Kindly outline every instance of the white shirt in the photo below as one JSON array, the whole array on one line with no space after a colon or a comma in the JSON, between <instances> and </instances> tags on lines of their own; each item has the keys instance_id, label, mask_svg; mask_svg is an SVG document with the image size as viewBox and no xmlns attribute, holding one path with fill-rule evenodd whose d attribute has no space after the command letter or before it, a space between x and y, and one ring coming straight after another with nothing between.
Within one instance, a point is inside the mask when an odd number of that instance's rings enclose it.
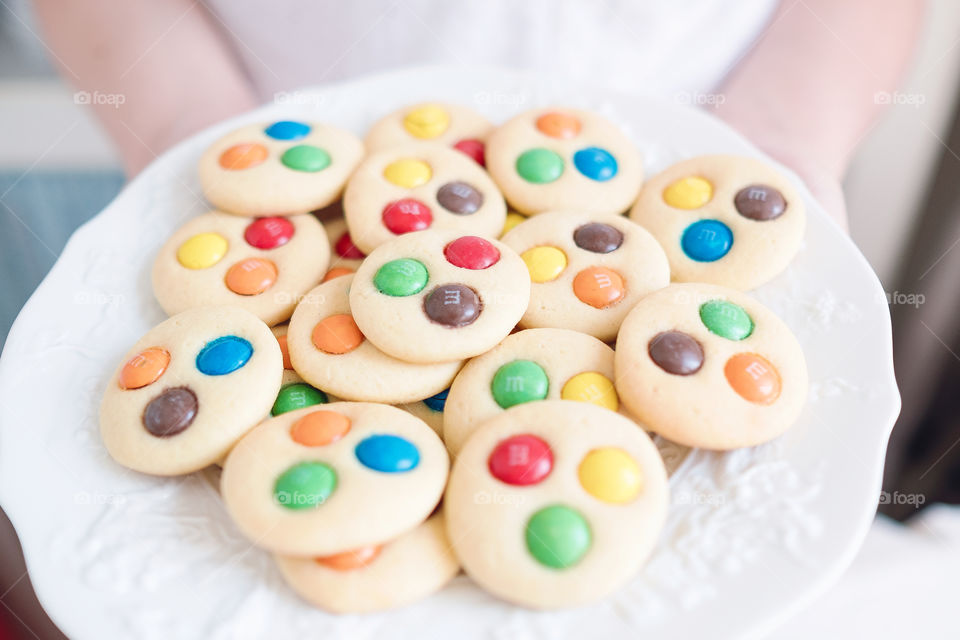
<instances>
[{"instance_id":1,"label":"white shirt","mask_svg":"<svg viewBox=\"0 0 960 640\"><path fill-rule=\"evenodd\" d=\"M267 4L254 0L209 0L216 24L221 27L263 99L284 91L404 66L441 63L519 68L590 81L594 85L675 99L681 94L710 91L751 47L770 19L778 0L512 0L272 0Z\"/></svg>"}]
</instances>

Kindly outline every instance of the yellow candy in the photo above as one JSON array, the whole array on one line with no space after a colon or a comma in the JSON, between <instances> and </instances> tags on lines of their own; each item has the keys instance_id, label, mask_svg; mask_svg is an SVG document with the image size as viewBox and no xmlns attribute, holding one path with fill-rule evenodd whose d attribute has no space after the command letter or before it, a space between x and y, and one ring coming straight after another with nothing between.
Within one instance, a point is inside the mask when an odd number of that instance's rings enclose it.
<instances>
[{"instance_id":1,"label":"yellow candy","mask_svg":"<svg viewBox=\"0 0 960 640\"><path fill-rule=\"evenodd\" d=\"M614 385L610 379L597 372L584 372L576 375L569 379L562 388L561 395L562 399L587 402L615 411L619 409L619 400Z\"/></svg>"},{"instance_id":2,"label":"yellow candy","mask_svg":"<svg viewBox=\"0 0 960 640\"><path fill-rule=\"evenodd\" d=\"M184 242L177 251L177 259L185 267L191 269L204 269L212 266L221 260L227 252L228 242L224 237L217 233L209 232L195 235Z\"/></svg>"},{"instance_id":3,"label":"yellow candy","mask_svg":"<svg viewBox=\"0 0 960 640\"><path fill-rule=\"evenodd\" d=\"M501 235L505 234L512 229L522 222L527 219L521 214L514 212L509 212L506 217L505 223Z\"/></svg>"},{"instance_id":4,"label":"yellow candy","mask_svg":"<svg viewBox=\"0 0 960 640\"><path fill-rule=\"evenodd\" d=\"M599 500L610 503L623 504L631 501L641 492L643 482L640 468L631 456L621 448L597 448L586 455L579 466L578 475L581 484L587 492Z\"/></svg>"},{"instance_id":5,"label":"yellow candy","mask_svg":"<svg viewBox=\"0 0 960 640\"><path fill-rule=\"evenodd\" d=\"M403 121L403 126L413 137L424 139L429 139L438 137L449 127L450 117L447 111L438 105L425 105L408 112Z\"/></svg>"},{"instance_id":6,"label":"yellow candy","mask_svg":"<svg viewBox=\"0 0 960 640\"><path fill-rule=\"evenodd\" d=\"M675 181L666 188L663 193L663 199L671 207L682 209L696 209L702 207L711 200L713 193L712 184L706 179L695 176L688 176Z\"/></svg>"},{"instance_id":7,"label":"yellow candy","mask_svg":"<svg viewBox=\"0 0 960 640\"><path fill-rule=\"evenodd\" d=\"M567 259L563 251L553 246L540 246L525 251L521 256L528 268L531 279L534 283L542 283L554 280L563 272L567 264Z\"/></svg>"},{"instance_id":8,"label":"yellow candy","mask_svg":"<svg viewBox=\"0 0 960 640\"><path fill-rule=\"evenodd\" d=\"M386 179L393 184L406 188L413 188L424 184L430 180L432 176L432 171L429 165L425 162L421 160L407 158L394 161L385 168L383 174Z\"/></svg>"}]
</instances>

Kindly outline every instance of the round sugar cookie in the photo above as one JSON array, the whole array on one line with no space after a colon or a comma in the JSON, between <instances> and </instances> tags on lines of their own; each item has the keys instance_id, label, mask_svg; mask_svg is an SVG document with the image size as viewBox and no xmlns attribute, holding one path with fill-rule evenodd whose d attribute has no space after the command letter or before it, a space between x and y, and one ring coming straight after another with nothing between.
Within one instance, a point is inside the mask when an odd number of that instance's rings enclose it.
<instances>
[{"instance_id":1,"label":"round sugar cookie","mask_svg":"<svg viewBox=\"0 0 960 640\"><path fill-rule=\"evenodd\" d=\"M470 360L453 382L445 406L443 435L448 449L456 455L477 427L515 405L549 399L563 399L589 402L616 412L621 406L614 384L614 353L611 347L594 337L566 329L541 328L523 330L510 335L490 351Z\"/></svg>"},{"instance_id":2,"label":"round sugar cookie","mask_svg":"<svg viewBox=\"0 0 960 640\"><path fill-rule=\"evenodd\" d=\"M420 600L439 590L457 574L460 568L447 537L442 510L415 528L381 545L367 546L324 557L277 556L276 561L287 584L309 603L327 611L340 614L374 612L403 606Z\"/></svg>"},{"instance_id":3,"label":"round sugar cookie","mask_svg":"<svg viewBox=\"0 0 960 640\"><path fill-rule=\"evenodd\" d=\"M393 404L415 401L431 396L447 388L462 366L462 361L433 364L415 364L399 360L382 352L364 337L351 315L349 292L355 276L347 275L321 284L306 295L295 311L288 328L287 339L291 363L296 371L311 384L347 400L378 402Z\"/></svg>"},{"instance_id":4,"label":"round sugar cookie","mask_svg":"<svg viewBox=\"0 0 960 640\"><path fill-rule=\"evenodd\" d=\"M228 511L242 532L257 545L280 554L303 556L326 556L365 546L380 544L397 537L425 521L440 500L448 474L449 458L443 443L424 422L393 406L369 403L339 402L285 413L261 423L234 447L224 465L220 489Z\"/></svg>"},{"instance_id":5,"label":"round sugar cookie","mask_svg":"<svg viewBox=\"0 0 960 640\"><path fill-rule=\"evenodd\" d=\"M619 214L627 210L636 198L643 179L641 155L632 141L612 123L598 114L574 109L552 107L532 110L519 114L490 134L487 146L487 168L512 208L528 216L547 211L569 210L603 214Z\"/></svg>"},{"instance_id":6,"label":"round sugar cookie","mask_svg":"<svg viewBox=\"0 0 960 640\"><path fill-rule=\"evenodd\" d=\"M100 432L107 450L118 463L140 472L166 476L186 474L220 461L240 438L268 415L281 385L282 357L276 340L264 323L248 312L235 307L218 306L192 309L173 316L150 330L129 350L107 384L100 408Z\"/></svg>"},{"instance_id":7,"label":"round sugar cookie","mask_svg":"<svg viewBox=\"0 0 960 640\"><path fill-rule=\"evenodd\" d=\"M616 386L624 405L653 431L672 441L692 447L724 450L757 445L779 436L795 422L805 402L808 389L808 376L803 352L792 332L774 313L746 294L714 284L675 284L647 296L637 304L622 324L615 351Z\"/></svg>"},{"instance_id":8,"label":"round sugar cookie","mask_svg":"<svg viewBox=\"0 0 960 640\"><path fill-rule=\"evenodd\" d=\"M288 325L285 323L271 328L280 348L284 366L280 390L269 415L274 416L291 411L333 401L327 393L309 384L292 368L287 343L287 335Z\"/></svg>"},{"instance_id":9,"label":"round sugar cookie","mask_svg":"<svg viewBox=\"0 0 960 640\"><path fill-rule=\"evenodd\" d=\"M323 278L323 282L339 276L355 273L360 264L366 255L353 244L343 216L329 219L322 221L330 246L330 260L328 269Z\"/></svg>"},{"instance_id":10,"label":"round sugar cookie","mask_svg":"<svg viewBox=\"0 0 960 640\"><path fill-rule=\"evenodd\" d=\"M449 388L448 388L428 398L415 402L399 405L400 408L423 420L429 426L443 439L443 424L446 400L449 393Z\"/></svg>"},{"instance_id":11,"label":"round sugar cookie","mask_svg":"<svg viewBox=\"0 0 960 640\"><path fill-rule=\"evenodd\" d=\"M375 249L359 268L350 289L350 308L363 335L385 353L409 362L448 362L474 356L489 350L510 333L526 310L530 292L530 282L524 263L514 251L500 241L465 235L449 230L436 230L403 235Z\"/></svg>"},{"instance_id":12,"label":"round sugar cookie","mask_svg":"<svg viewBox=\"0 0 960 640\"><path fill-rule=\"evenodd\" d=\"M723 155L708 155L687 159L668 168L646 183L630 213L630 218L651 232L664 249L670 263L672 280L679 282L705 282L743 290L751 290L774 278L786 268L801 247L805 226L805 206L797 190L789 179L767 163L753 158Z\"/></svg>"},{"instance_id":13,"label":"round sugar cookie","mask_svg":"<svg viewBox=\"0 0 960 640\"><path fill-rule=\"evenodd\" d=\"M348 178L365 154L362 142L350 132L323 123L291 121L247 125L235 130L221 138L205 151L199 163L199 176L205 196L214 206L227 212L244 216L279 216L302 213L326 207L339 197Z\"/></svg>"},{"instance_id":14,"label":"round sugar cookie","mask_svg":"<svg viewBox=\"0 0 960 640\"><path fill-rule=\"evenodd\" d=\"M484 170L461 153L438 144L415 143L374 152L366 157L348 182L343 201L346 221L354 244L362 251L369 254L374 248L402 234L430 229L452 229L463 233L494 237L501 233L506 217L506 205L499 190Z\"/></svg>"},{"instance_id":15,"label":"round sugar cookie","mask_svg":"<svg viewBox=\"0 0 960 640\"><path fill-rule=\"evenodd\" d=\"M328 241L322 226L311 214L285 217L243 218L210 211L188 221L165 242L154 261L152 279L154 294L163 309L170 315L199 306L222 304L236 306L251 312L271 326L288 319L301 296L315 286L324 275L329 261Z\"/></svg>"},{"instance_id":16,"label":"round sugar cookie","mask_svg":"<svg viewBox=\"0 0 960 640\"><path fill-rule=\"evenodd\" d=\"M543 609L577 606L602 599L636 575L653 549L665 521L669 499L666 471L657 449L643 430L623 416L587 403L554 400L517 406L484 423L468 440L453 465L445 502L448 534L465 572L485 589L506 600L524 606Z\"/></svg>"},{"instance_id":17,"label":"round sugar cookie","mask_svg":"<svg viewBox=\"0 0 960 640\"><path fill-rule=\"evenodd\" d=\"M469 107L448 103L428 102L407 106L387 114L371 127L365 139L365 146L371 152L412 142L433 142L454 148L467 155L481 166L485 164L484 152L486 139L493 127L487 119Z\"/></svg>"},{"instance_id":18,"label":"round sugar cookie","mask_svg":"<svg viewBox=\"0 0 960 640\"><path fill-rule=\"evenodd\" d=\"M527 266L532 283L530 304L521 321L523 327L558 327L584 332L605 341L613 341L623 319L640 298L652 291L667 286L670 280L669 264L663 251L655 239L643 228L621 216L551 211L525 220L503 237L503 242L520 254Z\"/></svg>"}]
</instances>

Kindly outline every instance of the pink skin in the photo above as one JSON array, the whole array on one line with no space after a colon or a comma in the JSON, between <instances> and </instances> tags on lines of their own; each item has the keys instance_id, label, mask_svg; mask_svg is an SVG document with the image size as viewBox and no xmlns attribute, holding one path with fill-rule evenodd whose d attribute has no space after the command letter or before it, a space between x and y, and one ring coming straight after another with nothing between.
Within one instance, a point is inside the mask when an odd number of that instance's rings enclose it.
<instances>
[{"instance_id":1,"label":"pink skin","mask_svg":"<svg viewBox=\"0 0 960 640\"><path fill-rule=\"evenodd\" d=\"M841 225L847 224L840 181L850 158L882 107L873 100L876 92L893 90L909 58L921 24L923 0L783 0L764 33L717 90L725 99L714 112L783 163L796 170ZM133 176L171 144L208 125L258 105L256 94L220 33L221 27L203 5L189 0L129 0L119 3L109 0L34 0L46 42L67 80L82 90L122 94L126 100L118 109L111 105L94 106L94 110L119 149L128 175Z\"/></svg>"}]
</instances>

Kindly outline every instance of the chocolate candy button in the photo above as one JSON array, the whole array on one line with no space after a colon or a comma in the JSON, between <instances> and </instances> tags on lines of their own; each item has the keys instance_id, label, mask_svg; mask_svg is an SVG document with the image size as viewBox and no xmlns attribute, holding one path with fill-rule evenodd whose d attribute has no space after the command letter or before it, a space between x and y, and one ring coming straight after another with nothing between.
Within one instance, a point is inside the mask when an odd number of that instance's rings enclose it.
<instances>
[{"instance_id":1,"label":"chocolate candy button","mask_svg":"<svg viewBox=\"0 0 960 640\"><path fill-rule=\"evenodd\" d=\"M617 303L625 297L626 289L622 276L614 270L603 267L587 267L578 273L573 280L573 289L577 298L586 304L598 309L603 309Z\"/></svg>"},{"instance_id":2,"label":"chocolate candy button","mask_svg":"<svg viewBox=\"0 0 960 640\"><path fill-rule=\"evenodd\" d=\"M555 569L564 569L575 565L588 551L592 543L591 529L583 516L573 509L562 505L552 505L537 511L529 520L526 527L525 538L528 551L540 564Z\"/></svg>"},{"instance_id":3,"label":"chocolate candy button","mask_svg":"<svg viewBox=\"0 0 960 640\"><path fill-rule=\"evenodd\" d=\"M297 510L311 508L322 504L332 493L337 485L337 475L333 468L323 462L301 462L289 468L278 477L274 487L274 498L278 504L288 509Z\"/></svg>"},{"instance_id":4,"label":"chocolate candy button","mask_svg":"<svg viewBox=\"0 0 960 640\"><path fill-rule=\"evenodd\" d=\"M423 402L430 410L437 412L444 412L446 400L450 389L448 388L429 398L424 399Z\"/></svg>"},{"instance_id":5,"label":"chocolate candy button","mask_svg":"<svg viewBox=\"0 0 960 640\"><path fill-rule=\"evenodd\" d=\"M482 141L474 139L465 139L455 143L454 148L467 155L482 167L485 167L485 146Z\"/></svg>"},{"instance_id":6,"label":"chocolate candy button","mask_svg":"<svg viewBox=\"0 0 960 640\"><path fill-rule=\"evenodd\" d=\"M221 260L228 250L228 241L222 235L212 232L196 234L179 246L177 253L177 259L182 266L193 270L209 268Z\"/></svg>"},{"instance_id":7,"label":"chocolate candy button","mask_svg":"<svg viewBox=\"0 0 960 640\"><path fill-rule=\"evenodd\" d=\"M740 396L749 401L757 404L768 405L773 403L780 395L782 384L780 376L775 366L765 358L757 354L747 353L740 353L731 357L725 365L724 372L729 384Z\"/></svg>"},{"instance_id":8,"label":"chocolate candy button","mask_svg":"<svg viewBox=\"0 0 960 640\"><path fill-rule=\"evenodd\" d=\"M422 139L429 139L439 137L450 125L450 115L442 106L429 104L419 107L408 112L403 120L403 126L412 136Z\"/></svg>"},{"instance_id":9,"label":"chocolate candy button","mask_svg":"<svg viewBox=\"0 0 960 640\"><path fill-rule=\"evenodd\" d=\"M526 486L536 484L545 479L552 470L553 462L552 450L546 441L536 436L527 434L509 437L499 442L489 457L488 466L491 474L499 480L509 485Z\"/></svg>"},{"instance_id":10,"label":"chocolate candy button","mask_svg":"<svg viewBox=\"0 0 960 640\"><path fill-rule=\"evenodd\" d=\"M198 370L207 375L216 376L229 374L243 367L253 354L253 347L249 341L234 335L227 335L206 343L197 356L195 364Z\"/></svg>"},{"instance_id":11,"label":"chocolate candy button","mask_svg":"<svg viewBox=\"0 0 960 640\"><path fill-rule=\"evenodd\" d=\"M733 243L733 234L729 227L719 220L708 219L695 222L687 227L682 234L681 245L685 254L693 260L701 262L710 262L718 260L728 253Z\"/></svg>"},{"instance_id":12,"label":"chocolate candy button","mask_svg":"<svg viewBox=\"0 0 960 640\"><path fill-rule=\"evenodd\" d=\"M786 202L780 191L770 186L759 184L754 184L741 189L735 196L734 203L738 212L745 217L757 221L765 221L774 219L782 215L786 208Z\"/></svg>"},{"instance_id":13,"label":"chocolate candy button","mask_svg":"<svg viewBox=\"0 0 960 640\"><path fill-rule=\"evenodd\" d=\"M517 158L516 165L516 171L525 181L536 184L543 184L550 183L558 179L563 172L564 166L564 161L558 154L550 150L542 148L536 148L526 151Z\"/></svg>"},{"instance_id":14,"label":"chocolate candy button","mask_svg":"<svg viewBox=\"0 0 960 640\"><path fill-rule=\"evenodd\" d=\"M437 191L437 199L441 206L455 214L465 215L474 213L483 205L483 195L475 188L466 182L456 181L444 185Z\"/></svg>"},{"instance_id":15,"label":"chocolate candy button","mask_svg":"<svg viewBox=\"0 0 960 640\"><path fill-rule=\"evenodd\" d=\"M500 252L491 242L476 236L464 236L449 243L444 249L444 254L448 262L458 267L474 270L480 270L488 268L498 262L500 258Z\"/></svg>"},{"instance_id":16,"label":"chocolate candy button","mask_svg":"<svg viewBox=\"0 0 960 640\"><path fill-rule=\"evenodd\" d=\"M610 503L623 504L630 502L639 494L642 488L642 473L636 461L623 449L611 447L592 450L584 457L578 468L578 476L581 484L588 493L599 500Z\"/></svg>"},{"instance_id":17,"label":"chocolate candy button","mask_svg":"<svg viewBox=\"0 0 960 640\"><path fill-rule=\"evenodd\" d=\"M697 372L703 364L704 356L701 345L692 337L687 334L676 331L668 331L657 334L649 343L648 350L651 359L660 367L669 373L677 375L690 375Z\"/></svg>"},{"instance_id":18,"label":"chocolate candy button","mask_svg":"<svg viewBox=\"0 0 960 640\"><path fill-rule=\"evenodd\" d=\"M537 129L542 133L553 138L564 139L571 139L577 136L581 129L581 124L578 118L570 114L559 112L552 112L541 115L537 120L536 125Z\"/></svg>"},{"instance_id":19,"label":"chocolate candy button","mask_svg":"<svg viewBox=\"0 0 960 640\"><path fill-rule=\"evenodd\" d=\"M538 363L528 360L515 360L500 367L494 376L491 385L491 392L497 404L504 409L523 403L544 399L547 395L549 387L549 380L545 371Z\"/></svg>"},{"instance_id":20,"label":"chocolate candy button","mask_svg":"<svg viewBox=\"0 0 960 640\"><path fill-rule=\"evenodd\" d=\"M304 172L318 172L328 167L331 163L331 158L329 154L326 150L310 145L297 145L285 151L281 158L282 164L291 169Z\"/></svg>"},{"instance_id":21,"label":"chocolate candy button","mask_svg":"<svg viewBox=\"0 0 960 640\"><path fill-rule=\"evenodd\" d=\"M294 383L285 386L281 389L271 410L271 415L276 416L291 411L311 406L328 402L328 397L324 392L317 389L306 383Z\"/></svg>"},{"instance_id":22,"label":"chocolate candy button","mask_svg":"<svg viewBox=\"0 0 960 640\"><path fill-rule=\"evenodd\" d=\"M224 281L228 289L240 295L258 295L272 286L277 279L278 271L274 263L268 260L260 258L247 258L231 266L224 277Z\"/></svg>"},{"instance_id":23,"label":"chocolate candy button","mask_svg":"<svg viewBox=\"0 0 960 640\"><path fill-rule=\"evenodd\" d=\"M365 466L376 471L388 473L408 472L416 468L419 463L419 451L413 443L399 436L393 435L374 435L366 438L356 445L355 454L358 460Z\"/></svg>"},{"instance_id":24,"label":"chocolate candy button","mask_svg":"<svg viewBox=\"0 0 960 640\"><path fill-rule=\"evenodd\" d=\"M703 323L711 332L727 339L737 341L742 340L750 336L754 328L754 324L748 313L739 305L723 300L713 300L700 305L700 316Z\"/></svg>"},{"instance_id":25,"label":"chocolate candy button","mask_svg":"<svg viewBox=\"0 0 960 640\"><path fill-rule=\"evenodd\" d=\"M428 273L426 267L420 262L414 259L400 258L386 263L380 267L374 277L374 284L380 292L386 295L397 297L404 297L418 293L426 286L428 279Z\"/></svg>"},{"instance_id":26,"label":"chocolate candy button","mask_svg":"<svg viewBox=\"0 0 960 640\"><path fill-rule=\"evenodd\" d=\"M293 223L285 217L265 217L254 220L245 230L244 237L247 243L256 248L267 250L276 248L285 244L293 237L295 230Z\"/></svg>"},{"instance_id":27,"label":"chocolate candy button","mask_svg":"<svg viewBox=\"0 0 960 640\"><path fill-rule=\"evenodd\" d=\"M616 250L622 245L624 237L621 231L610 225L599 223L588 223L576 229L573 236L575 244L582 249L596 253L605 254Z\"/></svg>"},{"instance_id":28,"label":"chocolate candy button","mask_svg":"<svg viewBox=\"0 0 960 640\"><path fill-rule=\"evenodd\" d=\"M312 342L317 349L326 353L341 355L349 352L360 346L365 338L350 314L336 314L325 318L315 325L311 335Z\"/></svg>"},{"instance_id":29,"label":"chocolate candy button","mask_svg":"<svg viewBox=\"0 0 960 640\"><path fill-rule=\"evenodd\" d=\"M304 446L319 447L328 445L341 439L351 428L350 420L346 416L332 411L318 410L310 413L296 421L291 428L291 439L295 442Z\"/></svg>"},{"instance_id":30,"label":"chocolate candy button","mask_svg":"<svg viewBox=\"0 0 960 640\"><path fill-rule=\"evenodd\" d=\"M344 232L336 242L335 245L335 252L341 257L348 259L359 259L361 260L367 256L355 246L348 232Z\"/></svg>"},{"instance_id":31,"label":"chocolate candy button","mask_svg":"<svg viewBox=\"0 0 960 640\"><path fill-rule=\"evenodd\" d=\"M381 546L377 545L371 545L343 552L329 556L319 557L315 558L315 562L331 569L339 571L348 571L362 568L370 564L379 557Z\"/></svg>"},{"instance_id":32,"label":"chocolate candy button","mask_svg":"<svg viewBox=\"0 0 960 640\"><path fill-rule=\"evenodd\" d=\"M597 147L589 147L576 152L573 158L575 166L580 173L593 180L602 182L607 181L616 176L618 167L615 157L607 151Z\"/></svg>"},{"instance_id":33,"label":"chocolate candy button","mask_svg":"<svg viewBox=\"0 0 960 640\"><path fill-rule=\"evenodd\" d=\"M147 404L142 419L143 425L149 433L157 437L167 437L179 434L191 425L196 416L198 408L198 401L196 395L189 389L185 387L178 387L166 390Z\"/></svg>"},{"instance_id":34,"label":"chocolate candy button","mask_svg":"<svg viewBox=\"0 0 960 640\"><path fill-rule=\"evenodd\" d=\"M251 168L260 164L265 161L268 156L268 150L263 146L259 144L249 144L245 143L235 145L229 148L222 153L219 159L219 165L223 168L229 170L241 170Z\"/></svg>"},{"instance_id":35,"label":"chocolate candy button","mask_svg":"<svg viewBox=\"0 0 960 640\"><path fill-rule=\"evenodd\" d=\"M409 189L425 184L432 178L432 170L429 164L421 160L410 158L405 158L394 161L385 168L383 174L384 178L389 182L397 186Z\"/></svg>"},{"instance_id":36,"label":"chocolate candy button","mask_svg":"<svg viewBox=\"0 0 960 640\"><path fill-rule=\"evenodd\" d=\"M294 121L278 121L267 127L264 131L266 135L274 139L287 141L301 139L310 133L311 127L305 123Z\"/></svg>"},{"instance_id":37,"label":"chocolate candy button","mask_svg":"<svg viewBox=\"0 0 960 640\"><path fill-rule=\"evenodd\" d=\"M382 222L394 234L402 234L427 229L432 223L432 213L427 205L415 199L407 198L387 204L382 213Z\"/></svg>"},{"instance_id":38,"label":"chocolate candy button","mask_svg":"<svg viewBox=\"0 0 960 640\"><path fill-rule=\"evenodd\" d=\"M444 284L433 290L426 298L424 304L424 312L433 322L450 327L462 327L470 324L476 320L481 311L481 302L479 297L473 289L461 284Z\"/></svg>"},{"instance_id":39,"label":"chocolate candy button","mask_svg":"<svg viewBox=\"0 0 960 640\"><path fill-rule=\"evenodd\" d=\"M118 377L118 384L121 389L138 389L153 383L162 376L170 362L171 356L167 350L157 347L152 347L144 350L131 358L123 367Z\"/></svg>"}]
</instances>

